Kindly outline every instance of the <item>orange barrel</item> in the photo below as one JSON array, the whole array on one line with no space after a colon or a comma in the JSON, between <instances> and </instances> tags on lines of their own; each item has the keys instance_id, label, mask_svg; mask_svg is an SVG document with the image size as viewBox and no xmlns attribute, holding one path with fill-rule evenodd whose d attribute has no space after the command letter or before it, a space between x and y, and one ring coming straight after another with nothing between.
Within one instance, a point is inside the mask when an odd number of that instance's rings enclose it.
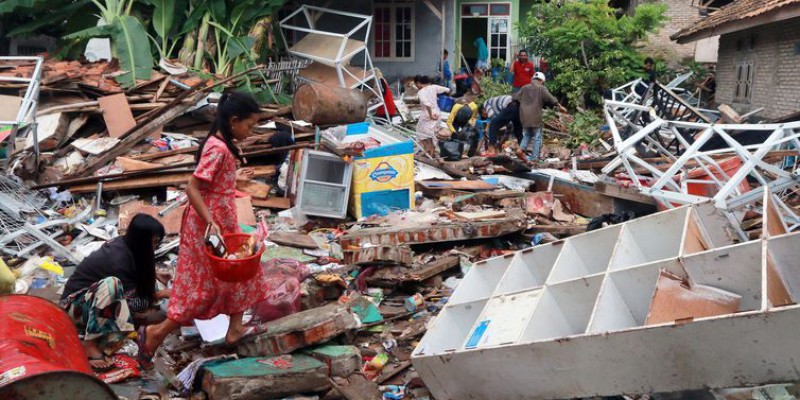
<instances>
[{"instance_id":1,"label":"orange barrel","mask_svg":"<svg viewBox=\"0 0 800 400\"><path fill-rule=\"evenodd\" d=\"M42 298L24 295L0 296L0 400L37 400L118 399L106 384L94 377L76 330L70 318L61 308Z\"/></svg>"},{"instance_id":2,"label":"orange barrel","mask_svg":"<svg viewBox=\"0 0 800 400\"><path fill-rule=\"evenodd\" d=\"M295 119L302 120L318 125L341 125L359 122L363 122L366 118L367 112L367 104L366 97L359 91L347 88L333 87L316 83L301 85L294 93L292 111Z\"/></svg>"}]
</instances>

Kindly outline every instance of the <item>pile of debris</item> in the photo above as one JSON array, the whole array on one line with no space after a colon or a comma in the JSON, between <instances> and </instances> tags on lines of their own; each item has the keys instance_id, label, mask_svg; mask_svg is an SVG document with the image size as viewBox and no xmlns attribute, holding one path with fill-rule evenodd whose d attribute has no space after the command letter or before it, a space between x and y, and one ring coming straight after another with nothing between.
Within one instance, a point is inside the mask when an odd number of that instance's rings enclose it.
<instances>
[{"instance_id":1,"label":"pile of debris","mask_svg":"<svg viewBox=\"0 0 800 400\"><path fill-rule=\"evenodd\" d=\"M237 217L243 232L267 231L262 267L276 289L246 315L253 332L233 350L219 344L218 332L228 323L224 318L200 322L169 337L156 356L156 375L145 373L142 382L127 356L135 356L137 348L132 337L107 352L118 357L117 371L99 376L128 399L156 392L222 399L274 398L315 393L324 398L431 398L410 362L410 354L463 275L476 262L586 230L589 220L570 208L577 202L553 191L559 185L548 175L517 178L497 174L528 171L503 155L442 164L417 153L410 134L402 128L370 122L322 127L288 118L292 107L265 104L255 133L239 145L254 172L251 180L237 182ZM240 75L218 80L204 80L190 73L171 75L153 72L153 79L123 90L114 80L117 64L46 61L39 65L40 100L29 121L13 127L6 153L10 176L0 179L0 219L4 232L0 244L6 263L2 265L3 293L33 294L56 302L73 267L104 243L124 233L134 215L145 212L161 221L168 235L157 250L159 277L174 275L183 209L187 206L184 188L196 164L197 144L208 132L217 101L213 90L235 84ZM0 69L8 77L34 77L36 64L11 60ZM26 85L9 83L1 88L11 93ZM160 289L169 289L169 279L159 281Z\"/></svg>"},{"instance_id":2,"label":"pile of debris","mask_svg":"<svg viewBox=\"0 0 800 400\"><path fill-rule=\"evenodd\" d=\"M796 123L779 125L717 124L666 84L651 96L638 96L635 82L619 89L604 108L607 127L598 126L598 147L571 150L554 143L545 151L553 158L534 169L516 154L480 155L447 162L421 151L412 132L381 119L345 124L353 114L341 115L341 122L318 124L292 119L290 106L265 103L253 135L239 144L254 176L237 184L237 219L242 231L265 236L261 267L274 289L245 315L250 331L234 348L222 344L228 321L224 316L196 323L169 336L155 357L156 371L139 380L138 368L120 360L116 373L100 376L127 399L160 392L172 398L247 399L427 399L496 390L482 381L463 385L454 368L438 368L449 356L463 359L467 368L485 368L474 348L568 338L606 329L600 313L613 323L616 313L594 308L597 301L642 310L615 286L631 283L646 298L664 268L683 279L704 274L675 267L683 255L697 257L705 251L735 249L736 243L766 233L776 237L798 226L791 211L797 206L795 166L800 128ZM134 214L146 213L162 221L167 236L157 251L161 289L170 288L169 277L175 270L186 184L194 169L199 140L207 135L216 107L216 90L235 85L255 70L212 81L184 71L154 72L152 80L122 89L112 77L120 71L116 63L36 62L14 60L0 66L0 75L31 81L0 83L0 91L41 92L31 119L10 125L6 156L9 176L0 178L0 248L7 263L0 264L0 292L33 294L55 301L74 266L103 243L124 233ZM349 89L328 90L312 82L301 102L320 100ZM547 126L554 136L565 135L574 117L562 113ZM133 336L108 352L124 359L138 352ZM732 138L738 132L766 132L763 142L741 145ZM635 218L709 198L715 203L684 207L644 219ZM397 104L407 121L419 108L411 101ZM642 327L644 315L639 315L614 329ZM781 253L785 241L764 239ZM741 305L759 301L744 296L736 286ZM727 145L704 149L717 136ZM790 275L784 294L795 296ZM611 386L606 390L574 395L614 394ZM528 330L529 318L545 321ZM757 310L790 304L776 301ZM498 350L511 357L513 345ZM508 380L520 378L506 367ZM346 113L324 112L326 119ZM795 149L774 149L786 143Z\"/></svg>"}]
</instances>

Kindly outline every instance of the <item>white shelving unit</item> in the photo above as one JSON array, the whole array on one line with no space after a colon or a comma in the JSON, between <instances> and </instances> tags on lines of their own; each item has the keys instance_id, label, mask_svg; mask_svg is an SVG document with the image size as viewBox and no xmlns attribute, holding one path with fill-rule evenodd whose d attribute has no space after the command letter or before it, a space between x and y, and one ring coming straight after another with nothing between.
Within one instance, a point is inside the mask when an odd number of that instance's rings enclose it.
<instances>
[{"instance_id":1,"label":"white shelving unit","mask_svg":"<svg viewBox=\"0 0 800 400\"><path fill-rule=\"evenodd\" d=\"M385 106L382 96L378 90L380 86L367 45L372 23L372 16L345 12L308 5L302 5L280 21L281 33L287 46L288 53L295 57L312 60L312 64L301 71L298 77L301 81L314 82L369 92L374 96L367 110L372 111ZM320 29L317 22L330 16L342 22L336 27L353 26L350 30L343 33ZM286 38L287 33L303 36L290 47ZM353 65L352 60L360 55L364 58L358 65ZM294 20L299 20L297 26Z\"/></svg>"},{"instance_id":2,"label":"white shelving unit","mask_svg":"<svg viewBox=\"0 0 800 400\"><path fill-rule=\"evenodd\" d=\"M800 359L783 350L800 347L800 337L791 326L800 323L800 308L795 303L800 296L800 235L787 233L779 217L765 218L763 239L735 244L736 230L729 226L726 217L709 202L674 209L501 257L490 259L473 266L412 354L413 365L437 399L534 399L588 397L730 387L769 382L800 380ZM646 325L657 284L663 272L684 280L688 286L727 293L742 300L736 313Z\"/></svg>"}]
</instances>

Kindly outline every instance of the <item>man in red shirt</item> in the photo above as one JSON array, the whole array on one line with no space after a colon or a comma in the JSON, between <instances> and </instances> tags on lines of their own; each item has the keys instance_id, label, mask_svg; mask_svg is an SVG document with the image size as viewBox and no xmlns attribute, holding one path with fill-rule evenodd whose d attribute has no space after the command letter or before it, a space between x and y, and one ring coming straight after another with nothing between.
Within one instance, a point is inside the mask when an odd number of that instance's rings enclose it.
<instances>
[{"instance_id":1,"label":"man in red shirt","mask_svg":"<svg viewBox=\"0 0 800 400\"><path fill-rule=\"evenodd\" d=\"M517 59L512 63L510 71L513 75L513 91L515 92L524 86L531 83L532 78L535 72L534 64L528 59L528 54L526 50L520 50Z\"/></svg>"}]
</instances>

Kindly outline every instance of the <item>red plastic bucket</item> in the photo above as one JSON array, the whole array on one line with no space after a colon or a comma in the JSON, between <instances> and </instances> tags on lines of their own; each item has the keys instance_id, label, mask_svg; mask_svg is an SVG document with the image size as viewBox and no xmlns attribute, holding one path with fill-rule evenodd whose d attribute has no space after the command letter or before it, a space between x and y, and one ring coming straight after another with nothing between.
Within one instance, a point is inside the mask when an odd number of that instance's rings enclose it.
<instances>
[{"instance_id":1,"label":"red plastic bucket","mask_svg":"<svg viewBox=\"0 0 800 400\"><path fill-rule=\"evenodd\" d=\"M117 399L110 387L94 377L75 328L70 318L61 308L42 298L24 295L0 296L0 399L9 400L13 399L38 400Z\"/></svg>"},{"instance_id":2,"label":"red plastic bucket","mask_svg":"<svg viewBox=\"0 0 800 400\"><path fill-rule=\"evenodd\" d=\"M258 251L252 256L242 259L224 259L216 256L206 248L206 254L208 255L211 268L216 278L226 282L240 282L248 280L254 277L260 269L260 260L264 250L263 244ZM227 249L232 250L238 249L252 236L248 234L237 233L222 235Z\"/></svg>"}]
</instances>

